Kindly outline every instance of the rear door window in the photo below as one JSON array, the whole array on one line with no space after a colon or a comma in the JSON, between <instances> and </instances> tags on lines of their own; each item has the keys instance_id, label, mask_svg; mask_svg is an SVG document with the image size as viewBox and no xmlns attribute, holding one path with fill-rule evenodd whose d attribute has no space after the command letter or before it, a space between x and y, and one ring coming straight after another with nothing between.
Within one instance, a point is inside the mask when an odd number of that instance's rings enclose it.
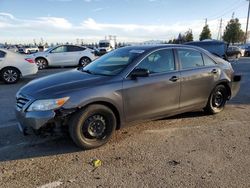
<instances>
[{"instance_id":1,"label":"rear door window","mask_svg":"<svg viewBox=\"0 0 250 188\"><path fill-rule=\"evenodd\" d=\"M205 66L214 66L216 64L211 58L204 54L203 53L203 57Z\"/></svg>"},{"instance_id":2,"label":"rear door window","mask_svg":"<svg viewBox=\"0 0 250 188\"><path fill-rule=\"evenodd\" d=\"M60 46L56 48L51 51L51 53L62 53L67 51L67 50L66 46Z\"/></svg>"},{"instance_id":3,"label":"rear door window","mask_svg":"<svg viewBox=\"0 0 250 188\"><path fill-rule=\"evenodd\" d=\"M190 69L202 67L204 66L204 64L201 53L197 51L188 49L179 49L177 50L177 54L178 54L181 67L181 69Z\"/></svg>"},{"instance_id":4,"label":"rear door window","mask_svg":"<svg viewBox=\"0 0 250 188\"><path fill-rule=\"evenodd\" d=\"M76 46L67 46L67 51L69 52L73 52L82 51L86 49L87 48Z\"/></svg>"}]
</instances>

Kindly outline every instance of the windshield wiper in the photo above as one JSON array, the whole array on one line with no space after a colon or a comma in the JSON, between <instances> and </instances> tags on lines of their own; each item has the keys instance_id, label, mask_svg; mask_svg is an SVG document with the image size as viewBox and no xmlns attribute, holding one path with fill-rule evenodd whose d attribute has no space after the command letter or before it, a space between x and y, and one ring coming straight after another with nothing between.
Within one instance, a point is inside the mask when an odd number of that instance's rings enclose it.
<instances>
[{"instance_id":1,"label":"windshield wiper","mask_svg":"<svg viewBox=\"0 0 250 188\"><path fill-rule=\"evenodd\" d=\"M95 75L108 76L112 76L110 75L99 73L93 72L89 70L81 69L82 72L85 72L89 74Z\"/></svg>"}]
</instances>

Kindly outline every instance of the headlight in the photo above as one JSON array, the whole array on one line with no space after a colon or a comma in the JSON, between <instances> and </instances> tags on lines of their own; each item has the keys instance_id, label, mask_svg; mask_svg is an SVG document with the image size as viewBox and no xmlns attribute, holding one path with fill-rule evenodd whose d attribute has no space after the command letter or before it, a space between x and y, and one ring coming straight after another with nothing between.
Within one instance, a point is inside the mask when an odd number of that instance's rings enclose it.
<instances>
[{"instance_id":1,"label":"headlight","mask_svg":"<svg viewBox=\"0 0 250 188\"><path fill-rule=\"evenodd\" d=\"M27 111L44 111L49 110L56 109L60 107L66 103L66 101L70 98L68 97L63 97L65 98L54 99L38 100L33 102L29 107Z\"/></svg>"}]
</instances>

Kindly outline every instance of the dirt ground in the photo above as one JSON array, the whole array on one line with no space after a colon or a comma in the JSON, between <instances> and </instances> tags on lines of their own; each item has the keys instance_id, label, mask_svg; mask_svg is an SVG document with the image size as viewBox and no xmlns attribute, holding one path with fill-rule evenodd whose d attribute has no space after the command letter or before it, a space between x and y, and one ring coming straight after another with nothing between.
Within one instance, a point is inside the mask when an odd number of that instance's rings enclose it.
<instances>
[{"instance_id":1,"label":"dirt ground","mask_svg":"<svg viewBox=\"0 0 250 188\"><path fill-rule=\"evenodd\" d=\"M0 129L0 187L119 187L238 187L250 187L250 71L250 59L243 59L233 65L237 73L242 74L243 78L240 92L234 100L230 101L222 113L212 116L207 116L201 111L188 113L169 118L154 121L138 122L116 132L111 141L104 146L94 150L82 151L77 148L67 135L63 136L42 138L33 136L25 137L21 135L14 124L2 125ZM94 168L90 162L94 159L99 159L103 162L100 167ZM4 113L3 108L0 113Z\"/></svg>"}]
</instances>

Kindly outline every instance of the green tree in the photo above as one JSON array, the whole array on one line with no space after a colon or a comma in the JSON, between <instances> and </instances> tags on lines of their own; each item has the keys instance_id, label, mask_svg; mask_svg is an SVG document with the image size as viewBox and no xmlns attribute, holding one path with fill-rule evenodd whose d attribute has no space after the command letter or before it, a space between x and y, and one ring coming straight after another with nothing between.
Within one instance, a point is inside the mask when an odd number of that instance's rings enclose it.
<instances>
[{"instance_id":1,"label":"green tree","mask_svg":"<svg viewBox=\"0 0 250 188\"><path fill-rule=\"evenodd\" d=\"M193 41L193 36L192 31L190 28L185 34L185 41L188 42Z\"/></svg>"},{"instance_id":2,"label":"green tree","mask_svg":"<svg viewBox=\"0 0 250 188\"><path fill-rule=\"evenodd\" d=\"M179 34L176 40L177 44L182 44L186 42L186 36L180 33Z\"/></svg>"},{"instance_id":3,"label":"green tree","mask_svg":"<svg viewBox=\"0 0 250 188\"><path fill-rule=\"evenodd\" d=\"M239 23L239 19L237 18L233 19L231 19L228 23L224 32L223 36L223 40L229 43L233 43L232 44L239 42L243 42L244 40L244 33L242 29L241 28L241 24Z\"/></svg>"},{"instance_id":4,"label":"green tree","mask_svg":"<svg viewBox=\"0 0 250 188\"><path fill-rule=\"evenodd\" d=\"M170 39L168 42L168 44L173 44L173 41Z\"/></svg>"},{"instance_id":5,"label":"green tree","mask_svg":"<svg viewBox=\"0 0 250 188\"><path fill-rule=\"evenodd\" d=\"M207 39L211 39L211 32L208 25L206 25L204 26L199 38L200 41Z\"/></svg>"}]
</instances>

